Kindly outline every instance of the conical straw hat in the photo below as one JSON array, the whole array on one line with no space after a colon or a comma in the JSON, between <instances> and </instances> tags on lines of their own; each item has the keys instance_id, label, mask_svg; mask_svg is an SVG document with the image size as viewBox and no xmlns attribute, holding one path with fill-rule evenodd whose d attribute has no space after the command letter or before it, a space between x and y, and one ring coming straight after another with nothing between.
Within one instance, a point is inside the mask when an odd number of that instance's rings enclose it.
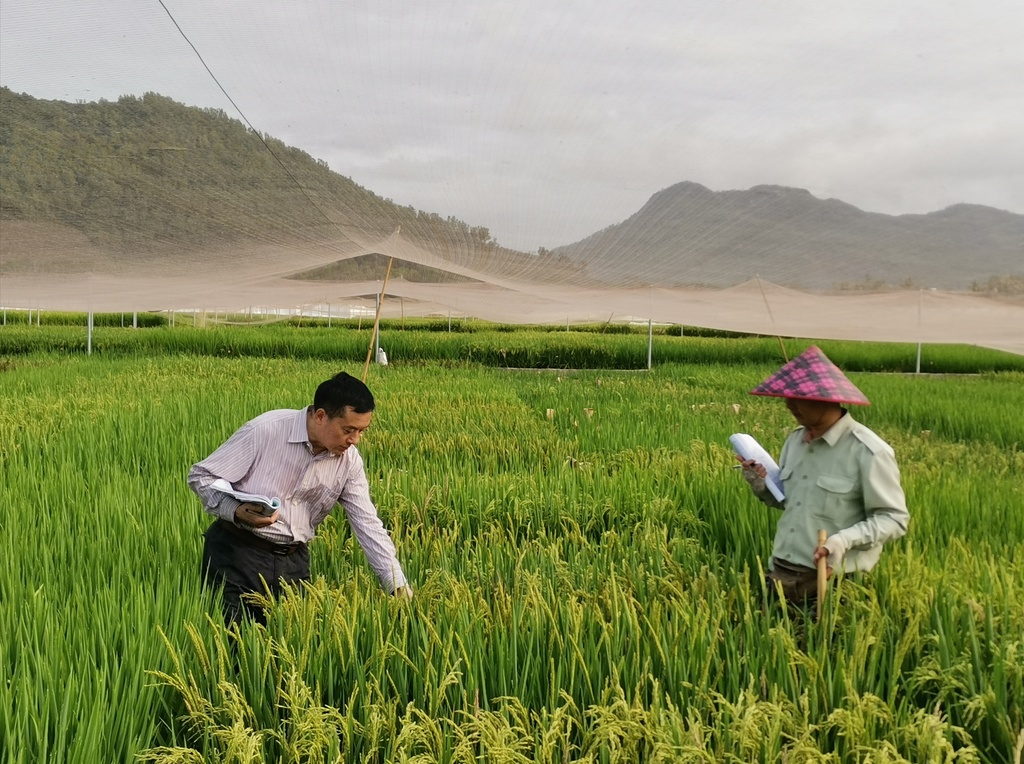
<instances>
[{"instance_id":1,"label":"conical straw hat","mask_svg":"<svg viewBox=\"0 0 1024 764\"><path fill-rule=\"evenodd\" d=\"M750 394L768 396L864 405L869 405L870 401L817 346L812 346L790 361L752 390Z\"/></svg>"}]
</instances>

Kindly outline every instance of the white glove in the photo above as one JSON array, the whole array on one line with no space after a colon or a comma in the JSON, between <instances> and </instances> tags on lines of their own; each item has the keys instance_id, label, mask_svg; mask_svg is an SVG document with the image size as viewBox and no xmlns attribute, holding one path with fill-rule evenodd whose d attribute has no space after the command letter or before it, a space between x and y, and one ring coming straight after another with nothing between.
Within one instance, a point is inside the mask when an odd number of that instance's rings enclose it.
<instances>
[{"instance_id":1,"label":"white glove","mask_svg":"<svg viewBox=\"0 0 1024 764\"><path fill-rule=\"evenodd\" d=\"M848 548L846 540L842 537L838 535L829 536L823 546L828 550L827 566L835 571L841 569L844 558Z\"/></svg>"}]
</instances>

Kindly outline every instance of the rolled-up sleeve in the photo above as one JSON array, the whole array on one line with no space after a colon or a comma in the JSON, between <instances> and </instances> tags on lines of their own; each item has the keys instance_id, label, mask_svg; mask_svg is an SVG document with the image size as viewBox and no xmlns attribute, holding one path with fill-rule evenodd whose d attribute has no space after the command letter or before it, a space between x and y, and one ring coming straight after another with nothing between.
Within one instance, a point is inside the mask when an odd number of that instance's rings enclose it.
<instances>
[{"instance_id":1,"label":"rolled-up sleeve","mask_svg":"<svg viewBox=\"0 0 1024 764\"><path fill-rule=\"evenodd\" d=\"M393 594L396 589L407 585L406 577L397 556L396 548L388 532L385 528L370 497L368 483L361 457L357 452L338 500L344 509L354 536L365 553L368 562L386 591Z\"/></svg>"}]
</instances>

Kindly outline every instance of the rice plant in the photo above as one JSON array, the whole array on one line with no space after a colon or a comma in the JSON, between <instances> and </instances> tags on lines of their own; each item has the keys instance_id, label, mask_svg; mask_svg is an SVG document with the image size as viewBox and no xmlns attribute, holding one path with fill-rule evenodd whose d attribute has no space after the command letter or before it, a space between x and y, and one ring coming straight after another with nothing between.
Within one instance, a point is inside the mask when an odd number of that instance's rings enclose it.
<instances>
[{"instance_id":1,"label":"rice plant","mask_svg":"<svg viewBox=\"0 0 1024 764\"><path fill-rule=\"evenodd\" d=\"M0 537L7 566L0 576L0 750L9 762L327 762L711 762L1017 762L1024 737L1024 518L1024 421L998 414L1020 401L1020 373L933 378L854 374L875 405L857 414L897 448L913 519L909 536L888 548L870 579L848 577L818 624L769 604L761 581L776 517L752 499L732 466L727 435L747 430L776 452L791 424L780 402L745 395L774 364L766 359L730 363L727 348L694 363L659 364L653 371L516 372L445 360L371 368L378 411L362 446L373 494L417 592L411 604L381 594L342 516L330 516L313 545L313 583L268 604L268 625L225 631L216 602L199 587L200 534L208 521L184 483L184 472L247 419L269 408L305 406L317 382L341 368L361 373L360 359L217 357L182 347L176 352L92 356L29 353L8 358L0 401ZM294 332L269 332L276 347L301 346ZM505 332L487 352L529 344Z\"/></svg>"}]
</instances>

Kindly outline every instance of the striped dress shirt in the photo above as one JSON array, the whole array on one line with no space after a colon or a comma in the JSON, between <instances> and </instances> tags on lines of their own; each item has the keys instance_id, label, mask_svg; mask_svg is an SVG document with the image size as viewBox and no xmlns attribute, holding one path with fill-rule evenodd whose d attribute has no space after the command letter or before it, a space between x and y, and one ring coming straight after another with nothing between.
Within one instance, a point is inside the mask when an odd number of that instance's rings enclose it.
<instances>
[{"instance_id":1,"label":"striped dress shirt","mask_svg":"<svg viewBox=\"0 0 1024 764\"><path fill-rule=\"evenodd\" d=\"M188 483L209 514L233 523L239 501L210 487L217 478L226 479L236 491L281 498L282 503L278 520L271 525L251 531L263 539L275 543L310 542L319 526L338 502L343 506L354 535L383 587L390 593L407 584L395 547L372 502L362 459L356 447L351 445L340 457L328 451L314 455L306 427L307 409L293 410L269 411L246 423L208 457L192 466L188 475Z\"/></svg>"}]
</instances>

